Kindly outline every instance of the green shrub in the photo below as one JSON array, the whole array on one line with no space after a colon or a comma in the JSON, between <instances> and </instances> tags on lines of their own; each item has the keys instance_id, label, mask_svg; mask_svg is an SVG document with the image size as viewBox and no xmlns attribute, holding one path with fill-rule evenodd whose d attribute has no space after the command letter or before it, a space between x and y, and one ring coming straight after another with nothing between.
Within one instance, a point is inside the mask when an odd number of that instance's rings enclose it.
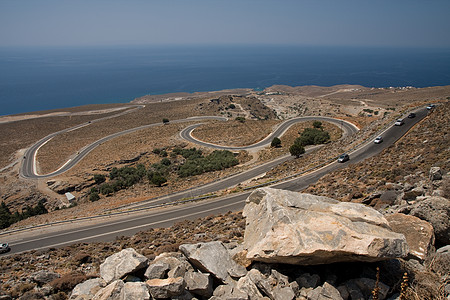
<instances>
[{"instance_id":1,"label":"green shrub","mask_svg":"<svg viewBox=\"0 0 450 300\"><path fill-rule=\"evenodd\" d=\"M282 147L281 146L281 140L277 137L273 138L273 139L271 143L271 147L276 148Z\"/></svg>"},{"instance_id":2,"label":"green shrub","mask_svg":"<svg viewBox=\"0 0 450 300\"><path fill-rule=\"evenodd\" d=\"M292 144L289 149L291 155L296 157L297 159L301 155L305 153L305 150L303 146L297 143Z\"/></svg>"},{"instance_id":3,"label":"green shrub","mask_svg":"<svg viewBox=\"0 0 450 300\"><path fill-rule=\"evenodd\" d=\"M89 196L89 200L92 202L98 201L100 198L99 194L97 193L99 192L94 191L96 192L91 192Z\"/></svg>"},{"instance_id":4,"label":"green shrub","mask_svg":"<svg viewBox=\"0 0 450 300\"><path fill-rule=\"evenodd\" d=\"M185 177L199 175L203 173L208 172L220 170L231 167L238 164L238 160L234 156L234 154L229 151L225 150L216 150L212 152L212 153L205 157L199 157L192 159L191 158L187 159L185 163L179 168L178 173L179 177Z\"/></svg>"},{"instance_id":5,"label":"green shrub","mask_svg":"<svg viewBox=\"0 0 450 300\"><path fill-rule=\"evenodd\" d=\"M317 128L305 128L301 134L300 137L297 138L294 143L304 146L311 145L323 144L329 141L330 140L330 136L328 132Z\"/></svg>"},{"instance_id":6,"label":"green shrub","mask_svg":"<svg viewBox=\"0 0 450 300\"><path fill-rule=\"evenodd\" d=\"M94 180L96 184L100 184L106 181L106 179L105 175L100 174L96 174L93 176L93 180Z\"/></svg>"}]
</instances>

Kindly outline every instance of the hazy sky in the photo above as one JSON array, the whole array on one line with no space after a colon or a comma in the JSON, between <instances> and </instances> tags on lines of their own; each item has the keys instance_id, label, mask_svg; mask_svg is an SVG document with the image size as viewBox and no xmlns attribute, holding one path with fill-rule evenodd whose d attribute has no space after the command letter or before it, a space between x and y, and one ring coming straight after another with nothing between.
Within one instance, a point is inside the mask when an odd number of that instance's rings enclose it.
<instances>
[{"instance_id":1,"label":"hazy sky","mask_svg":"<svg viewBox=\"0 0 450 300\"><path fill-rule=\"evenodd\" d=\"M172 44L281 44L367 46L434 47L450 47L450 0L257 0L0 0L0 46L76 46L99 45L149 45Z\"/></svg>"}]
</instances>

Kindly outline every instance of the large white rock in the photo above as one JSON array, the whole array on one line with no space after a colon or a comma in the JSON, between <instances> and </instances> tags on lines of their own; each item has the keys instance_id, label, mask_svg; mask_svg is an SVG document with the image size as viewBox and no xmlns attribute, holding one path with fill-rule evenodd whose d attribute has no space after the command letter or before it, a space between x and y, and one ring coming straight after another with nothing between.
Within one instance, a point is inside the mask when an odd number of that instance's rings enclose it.
<instances>
[{"instance_id":1,"label":"large white rock","mask_svg":"<svg viewBox=\"0 0 450 300\"><path fill-rule=\"evenodd\" d=\"M247 199L243 214L246 218L246 226L244 238L244 247L248 249L247 258L256 261L305 265L324 264L348 261L375 261L398 257L405 257L408 253L408 247L404 236L391 230L386 219L377 211L361 204L341 202L330 198L270 188L262 188L253 192Z\"/></svg>"},{"instance_id":2,"label":"large white rock","mask_svg":"<svg viewBox=\"0 0 450 300\"><path fill-rule=\"evenodd\" d=\"M132 248L128 248L123 250L108 257L100 266L100 274L103 279L108 283L112 282L113 280L120 279L126 275L137 271L146 267L149 260L144 256L138 253Z\"/></svg>"}]
</instances>

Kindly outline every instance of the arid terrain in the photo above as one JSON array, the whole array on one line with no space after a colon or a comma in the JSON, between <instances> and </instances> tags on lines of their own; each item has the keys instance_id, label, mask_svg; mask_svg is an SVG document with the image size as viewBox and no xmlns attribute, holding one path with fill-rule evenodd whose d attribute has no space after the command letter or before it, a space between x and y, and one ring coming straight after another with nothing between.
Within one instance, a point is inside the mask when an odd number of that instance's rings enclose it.
<instances>
[{"instance_id":1,"label":"arid terrain","mask_svg":"<svg viewBox=\"0 0 450 300\"><path fill-rule=\"evenodd\" d=\"M311 122L300 123L290 128L281 138L281 148L268 147L257 152L242 151L236 154L240 164L226 170L210 172L184 179L171 175L162 187L152 185L146 180L108 196L101 195L99 201L91 202L87 195L94 183L94 174L107 175L112 168L142 164L147 167L162 160L155 149L171 151L177 147L183 148L198 147L182 140L178 133L188 125L199 123L190 121L178 122L173 121L195 116L226 116L229 121L206 121L192 133L196 138L221 145L248 145L264 139L282 120L298 116L328 116L352 122L360 128L359 134L341 138L341 129L326 122L324 129L330 132L331 142L313 152L280 165L261 177L218 193L222 194L236 191L245 186L251 186L292 175L324 162L374 136L377 132L414 107L431 103L439 104L427 117L394 145L376 156L325 176L304 192L328 196L335 199L367 204L381 211L404 212L423 195L438 195L448 199L450 195L450 184L448 174L438 181L431 182L429 172L432 167L439 167L445 175L450 169L449 107L450 86L423 88L371 88L344 85L331 87L301 87L273 86L261 92L247 90L223 91L216 94L204 93L143 97L124 105L98 105L28 114L0 119L0 142L2 149L0 160L0 198L13 211L20 211L27 205L34 206L43 198L49 213L29 218L14 224L10 228L16 228L102 213L108 209L171 193L236 173L289 152L289 147L300 131L312 126ZM240 212L179 223L168 229L156 229L140 233L130 238L121 237L110 243L79 244L61 248L9 256L1 261L1 290L17 297L33 289L34 285L26 281L27 274L41 270L56 272L64 276L57 284L63 300L69 287L97 273L99 265L108 255L130 246L151 258L159 253L177 250L179 243L216 240L241 242L245 223ZM19 177L19 167L24 149L50 133L104 117L111 117L53 138L39 150L37 157L39 173L44 174L55 170L83 147L107 135L127 129L153 123L162 123L156 127L140 130L103 143L71 170L54 178L31 180ZM433 295L435 287L424 281L423 285L416 281L410 294ZM442 283L433 267L424 263L424 269L416 273L418 278L429 276ZM70 205L64 194L68 190L76 197L76 205ZM445 233L439 233L437 246L445 246ZM162 125L163 118L169 119L168 124ZM203 148L204 154L212 151L207 148ZM128 112L117 117L118 112Z\"/></svg>"},{"instance_id":2,"label":"arid terrain","mask_svg":"<svg viewBox=\"0 0 450 300\"><path fill-rule=\"evenodd\" d=\"M94 205L86 197L93 183L93 174L107 174L114 167L142 164L148 166L161 160L160 156L154 153L153 149L171 149L175 147L196 147L181 139L178 133L187 126L198 122L185 122L177 123L173 121L195 116L215 115L227 117L229 121L206 121L192 133L196 138L221 145L248 145L264 138L284 119L296 116L330 116L354 122L361 130L357 136L348 137L326 145L306 159L300 159L288 162L274 169L262 178L248 184L255 184L293 174L313 165L327 160L353 147L399 116L409 108L420 104L442 102L450 93L450 87L412 88L370 88L344 85L331 87L307 86L303 87L273 86L260 93L249 90L236 90L205 93L148 96L136 99L131 104L97 105L3 117L0 121L2 153L0 157L1 177L0 198L13 211L20 211L26 205L34 206L42 198L47 200L46 205L51 213L22 221L14 226L45 222L66 218L74 215L100 214L106 209L162 195L214 180L250 167L259 163L287 153L289 147L302 129L312 124L296 124L281 138L282 148L265 148L256 153L243 151L238 156L240 162L238 166L221 171L207 173L184 180L171 176L163 187L156 187L144 182L106 197L102 196ZM54 171L85 146L112 133L157 122L161 125L127 134L102 144L68 172L54 178L35 180L20 179L18 172L23 149L50 133L100 118L104 120L54 137L39 150L37 157L38 173L44 174ZM77 207L51 212L69 205L64 193L68 191L75 195ZM335 126L324 124L334 141L340 139L340 129ZM245 117L245 122L236 121L235 117ZM161 122L165 118L171 121L164 126ZM203 152L208 153L210 149L204 148Z\"/></svg>"}]
</instances>

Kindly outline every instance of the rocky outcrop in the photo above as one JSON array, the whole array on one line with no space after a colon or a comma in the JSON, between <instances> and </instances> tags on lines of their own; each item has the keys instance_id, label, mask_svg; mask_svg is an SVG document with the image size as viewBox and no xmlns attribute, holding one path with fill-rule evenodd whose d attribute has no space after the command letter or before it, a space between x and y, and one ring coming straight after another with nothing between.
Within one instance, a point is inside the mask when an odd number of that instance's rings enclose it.
<instances>
[{"instance_id":1,"label":"rocky outcrop","mask_svg":"<svg viewBox=\"0 0 450 300\"><path fill-rule=\"evenodd\" d=\"M99 269L102 278L92 279L78 285L74 289L69 299L188 299L283 300L306 299L312 300L333 299L369 299L375 289L378 299L386 299L390 290L389 285L380 280L379 274L387 274L384 279L391 280L390 287L399 283L403 275L402 261L409 268L417 268L421 273L424 268L422 261L429 258L433 248L433 228L427 222L415 217L401 214L395 214L385 218L375 210L359 204L341 203L329 198L264 188L251 193L244 211L248 219L243 246L236 242L226 244L218 241L181 245L178 252L162 253L148 263L146 258L130 248L108 257ZM440 275L448 273L449 249L441 248L433 259L440 264L433 266ZM387 260L377 264L384 270L377 274L374 265L361 263L364 259L370 262L398 255L405 256L408 252L406 241L411 242L410 260ZM399 270L398 275L391 274L385 267L390 265L390 269ZM304 264L294 266L286 264L291 262Z\"/></svg>"},{"instance_id":2,"label":"rocky outcrop","mask_svg":"<svg viewBox=\"0 0 450 300\"><path fill-rule=\"evenodd\" d=\"M360 204L339 202L330 198L268 188L262 188L255 191L248 197L243 214L246 218L246 227L244 239L244 246L248 249L247 258L256 261L275 263L300 264L306 265L321 264L349 261L375 261L398 257L404 257L409 253L405 237L391 230L387 221L380 213L373 209Z\"/></svg>"}]
</instances>

